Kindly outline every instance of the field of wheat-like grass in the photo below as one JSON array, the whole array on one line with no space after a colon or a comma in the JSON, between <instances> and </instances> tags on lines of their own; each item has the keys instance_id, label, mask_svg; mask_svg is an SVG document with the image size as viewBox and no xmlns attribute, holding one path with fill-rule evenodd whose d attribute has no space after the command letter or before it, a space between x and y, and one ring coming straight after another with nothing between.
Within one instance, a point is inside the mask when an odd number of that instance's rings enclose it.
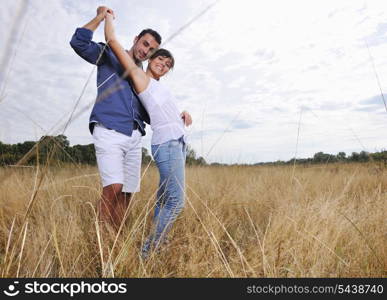
<instances>
[{"instance_id":1,"label":"field of wheat-like grass","mask_svg":"<svg viewBox=\"0 0 387 300\"><path fill-rule=\"evenodd\" d=\"M126 222L118 234L105 229L97 222L95 208L101 189L97 167L81 166L6 168L0 169L0 277L7 277L370 277L386 277L387 270L387 168L373 164L332 164L328 165L296 166L256 166L188 167L186 173L186 200L185 209L174 225L169 237L169 243L145 261L140 258L139 249L149 230L159 175L154 165L144 171L141 192L137 193L131 203Z\"/></svg>"}]
</instances>

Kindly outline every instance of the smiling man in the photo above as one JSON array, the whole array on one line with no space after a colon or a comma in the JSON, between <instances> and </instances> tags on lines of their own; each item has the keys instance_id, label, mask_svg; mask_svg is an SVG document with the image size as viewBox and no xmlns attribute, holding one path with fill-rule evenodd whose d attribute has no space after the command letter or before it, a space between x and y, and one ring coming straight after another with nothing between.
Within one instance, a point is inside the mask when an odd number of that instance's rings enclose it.
<instances>
[{"instance_id":1,"label":"smiling man","mask_svg":"<svg viewBox=\"0 0 387 300\"><path fill-rule=\"evenodd\" d=\"M103 43L96 43L92 41L93 33L104 19L107 13L114 14L112 10L104 6L100 6L97 10L97 16L81 28L77 28L71 40L70 44L77 54L88 62L98 66L97 81L98 95L89 119L89 127L92 134L96 153L97 162L103 186L102 196L98 206L100 220L109 223L117 229L121 223L133 193L139 191L140 183L142 148L141 140L145 133L145 122L149 124L149 117L129 82L122 77L124 71L113 52ZM132 47L127 51L139 67L161 44L161 36L155 31L151 29L145 29L135 38Z\"/></svg>"}]
</instances>

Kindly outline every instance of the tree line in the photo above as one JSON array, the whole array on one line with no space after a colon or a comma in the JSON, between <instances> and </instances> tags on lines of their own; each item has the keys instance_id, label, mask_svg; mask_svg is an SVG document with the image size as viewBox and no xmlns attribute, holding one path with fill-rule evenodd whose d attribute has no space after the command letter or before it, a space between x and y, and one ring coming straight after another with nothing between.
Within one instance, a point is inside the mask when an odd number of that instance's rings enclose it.
<instances>
[{"instance_id":1,"label":"tree line","mask_svg":"<svg viewBox=\"0 0 387 300\"><path fill-rule=\"evenodd\" d=\"M94 146L93 144L83 145L79 145L70 146L70 142L65 135L59 135L55 136L42 136L38 142L32 141L26 141L22 143L12 144L7 144L0 142L0 166L13 165L17 164L21 159L26 158L24 164L33 165L39 163L43 164L49 162L50 164L61 163L71 163L92 165L96 165L96 159ZM187 151L187 158L186 160L188 165L206 165L207 163L203 157L197 157L196 152L192 148L188 146ZM142 164L148 164L152 159L146 148L142 148Z\"/></svg>"},{"instance_id":2,"label":"tree line","mask_svg":"<svg viewBox=\"0 0 387 300\"><path fill-rule=\"evenodd\" d=\"M344 163L351 163L358 162L362 163L366 162L375 161L384 163L387 167L387 151L383 150L379 152L371 153L366 151L356 152L352 152L349 156L344 152L339 152L337 155L320 152L315 153L313 157L309 158L294 158L287 161L283 161L279 160L275 162L259 163L254 165L268 164L277 165L302 164L320 164L335 163L339 162Z\"/></svg>"},{"instance_id":3,"label":"tree line","mask_svg":"<svg viewBox=\"0 0 387 300\"><path fill-rule=\"evenodd\" d=\"M96 165L95 149L93 144L70 146L70 142L65 135L58 135L56 136L42 136L38 142L30 141L25 141L24 143L10 144L5 144L0 141L0 166L13 165L19 162L22 158L26 158L24 164L51 163L70 163ZM256 163L252 165L277 165L304 164L321 164L343 162L347 163L376 161L384 163L387 167L387 151L383 151L371 153L365 151L355 152L348 156L345 152L340 152L335 155L322 152L316 152L312 158L294 158L287 161L280 160L273 162ZM204 158L196 154L195 150L188 146L186 159L187 165L193 165L204 166L208 164ZM146 148L142 148L142 163L147 165L152 159ZM210 166L219 166L226 165L214 162Z\"/></svg>"}]
</instances>

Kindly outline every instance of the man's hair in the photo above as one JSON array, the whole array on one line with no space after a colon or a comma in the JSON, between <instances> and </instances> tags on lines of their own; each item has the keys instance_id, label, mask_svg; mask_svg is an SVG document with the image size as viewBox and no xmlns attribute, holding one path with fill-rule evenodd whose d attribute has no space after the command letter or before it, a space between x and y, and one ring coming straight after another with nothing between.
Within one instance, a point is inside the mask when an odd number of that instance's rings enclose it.
<instances>
[{"instance_id":1,"label":"man's hair","mask_svg":"<svg viewBox=\"0 0 387 300\"><path fill-rule=\"evenodd\" d=\"M149 29L146 29L142 30L138 36L138 40L139 39L146 34L149 34L153 36L159 45L161 44L162 39L159 33L154 30L147 28Z\"/></svg>"},{"instance_id":2,"label":"man's hair","mask_svg":"<svg viewBox=\"0 0 387 300\"><path fill-rule=\"evenodd\" d=\"M174 66L175 62L175 60L173 56L170 51L167 50L163 48L161 48L157 50L151 55L150 60L152 60L159 56L164 56L162 57L170 58L171 60L171 70Z\"/></svg>"}]
</instances>

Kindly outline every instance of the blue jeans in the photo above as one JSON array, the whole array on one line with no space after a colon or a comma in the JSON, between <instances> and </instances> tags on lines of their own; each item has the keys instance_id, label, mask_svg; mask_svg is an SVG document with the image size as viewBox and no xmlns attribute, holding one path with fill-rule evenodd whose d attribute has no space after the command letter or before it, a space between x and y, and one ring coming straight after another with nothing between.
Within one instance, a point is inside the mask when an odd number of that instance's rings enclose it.
<instances>
[{"instance_id":1,"label":"blue jeans","mask_svg":"<svg viewBox=\"0 0 387 300\"><path fill-rule=\"evenodd\" d=\"M160 176L160 180L158 189L153 221L154 225L152 232L148 237L143 246L142 251L143 258L147 257L151 248L157 248L165 239L166 234L168 233L177 217L184 207L185 176L186 145L182 137L177 140L172 140L162 144L151 146L152 154L158 168Z\"/></svg>"}]
</instances>

